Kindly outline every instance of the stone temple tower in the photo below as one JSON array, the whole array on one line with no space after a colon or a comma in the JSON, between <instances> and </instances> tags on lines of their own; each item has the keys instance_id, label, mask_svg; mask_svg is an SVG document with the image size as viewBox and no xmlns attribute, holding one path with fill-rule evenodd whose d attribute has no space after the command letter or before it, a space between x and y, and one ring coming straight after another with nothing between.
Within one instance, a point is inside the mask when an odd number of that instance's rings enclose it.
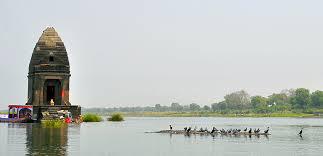
<instances>
[{"instance_id":1,"label":"stone temple tower","mask_svg":"<svg viewBox=\"0 0 323 156\"><path fill-rule=\"evenodd\" d=\"M70 67L67 52L64 44L58 34L53 27L47 27L43 32L35 46L32 55L29 66L28 81L28 98L27 105L32 105L37 108L39 108L39 111L48 110L50 106L56 110L60 110L64 108L65 110L69 110L71 108L71 104L69 101L69 91L70 71Z\"/></svg>"},{"instance_id":2,"label":"stone temple tower","mask_svg":"<svg viewBox=\"0 0 323 156\"><path fill-rule=\"evenodd\" d=\"M61 39L58 34L53 27L49 27L45 30L44 30L35 47L33 52L29 66L28 81L28 100L27 104L32 105L38 106L45 105L50 105L51 99L54 103L54 105L71 105L69 101L69 89L70 69L69 62L66 49Z\"/></svg>"}]
</instances>

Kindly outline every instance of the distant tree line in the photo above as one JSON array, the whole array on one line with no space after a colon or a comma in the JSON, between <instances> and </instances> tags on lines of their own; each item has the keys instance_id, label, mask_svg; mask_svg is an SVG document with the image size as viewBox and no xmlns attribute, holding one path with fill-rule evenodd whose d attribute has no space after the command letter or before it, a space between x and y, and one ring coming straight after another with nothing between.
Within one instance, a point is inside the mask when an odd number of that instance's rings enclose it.
<instances>
[{"instance_id":1,"label":"distant tree line","mask_svg":"<svg viewBox=\"0 0 323 156\"><path fill-rule=\"evenodd\" d=\"M182 105L178 103L173 103L169 106L159 104L155 104L155 106L139 107L132 107L98 108L92 108L84 109L85 112L95 112L99 113L114 112L167 112L171 111L176 112L197 112L201 111L210 112L219 112L223 113L234 112L244 112L265 113L296 110L301 111L307 111L310 109L323 108L323 91L318 90L312 93L307 89L303 88L294 89L284 90L279 93L275 93L267 97L256 95L258 96L250 96L247 92L243 90L234 92L226 95L223 101L209 105L201 105L193 103L186 105Z\"/></svg>"}]
</instances>

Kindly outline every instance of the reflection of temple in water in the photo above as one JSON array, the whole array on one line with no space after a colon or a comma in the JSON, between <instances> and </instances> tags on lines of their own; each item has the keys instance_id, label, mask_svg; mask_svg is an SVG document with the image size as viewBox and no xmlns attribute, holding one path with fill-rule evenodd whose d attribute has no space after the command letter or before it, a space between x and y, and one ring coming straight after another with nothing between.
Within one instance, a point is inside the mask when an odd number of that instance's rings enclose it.
<instances>
[{"instance_id":1,"label":"reflection of temple in water","mask_svg":"<svg viewBox=\"0 0 323 156\"><path fill-rule=\"evenodd\" d=\"M2 149L0 145L0 149L4 150L9 151L7 155L53 155L57 156L64 155L80 155L80 125L74 125L64 126L60 128L44 128L41 124L35 123L24 124L16 123L8 123L6 127L0 127L1 129L6 131L0 131L2 142L7 145ZM0 151L1 156L3 155Z\"/></svg>"},{"instance_id":2,"label":"reflection of temple in water","mask_svg":"<svg viewBox=\"0 0 323 156\"><path fill-rule=\"evenodd\" d=\"M27 140L26 141L27 153L31 155L67 155L68 135L68 127L64 126L60 128L44 128L40 126L42 125L36 124L30 124L26 129Z\"/></svg>"}]
</instances>

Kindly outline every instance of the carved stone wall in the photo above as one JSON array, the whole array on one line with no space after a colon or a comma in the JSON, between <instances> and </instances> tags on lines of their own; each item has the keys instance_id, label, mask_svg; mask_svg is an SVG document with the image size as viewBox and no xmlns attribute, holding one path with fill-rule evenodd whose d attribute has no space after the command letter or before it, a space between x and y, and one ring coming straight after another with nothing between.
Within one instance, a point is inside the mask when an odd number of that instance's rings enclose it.
<instances>
[{"instance_id":1,"label":"carved stone wall","mask_svg":"<svg viewBox=\"0 0 323 156\"><path fill-rule=\"evenodd\" d=\"M28 98L27 105L33 105L33 118L40 120L44 117L40 114L48 114L47 118L54 119L59 117L58 113L62 110L71 112L72 116L75 117L79 116L81 113L81 106L72 106L69 100L69 94L70 70L69 62L67 52L64 44L61 39L58 35L54 28L48 27L42 34L35 46L32 55L29 66L28 81Z\"/></svg>"},{"instance_id":2,"label":"carved stone wall","mask_svg":"<svg viewBox=\"0 0 323 156\"><path fill-rule=\"evenodd\" d=\"M48 27L43 32L41 36L35 46L31 59L29 66L28 81L28 98L27 105L41 106L50 104L49 102L52 98L55 104L56 105L64 105L68 106L72 104L69 101L69 91L70 69L68 57L66 49L61 39L58 34L53 27ZM49 81L55 82L57 84L45 83Z\"/></svg>"}]
</instances>

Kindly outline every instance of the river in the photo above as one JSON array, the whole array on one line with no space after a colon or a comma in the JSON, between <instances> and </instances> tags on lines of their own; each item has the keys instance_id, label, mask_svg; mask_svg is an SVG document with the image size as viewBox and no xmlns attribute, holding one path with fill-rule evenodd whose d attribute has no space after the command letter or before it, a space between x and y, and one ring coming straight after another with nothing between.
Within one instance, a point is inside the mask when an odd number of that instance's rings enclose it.
<instances>
[{"instance_id":1,"label":"river","mask_svg":"<svg viewBox=\"0 0 323 156\"><path fill-rule=\"evenodd\" d=\"M307 118L227 118L205 117L187 117L183 118L175 117L129 117L123 122L110 122L106 121L97 123L83 123L79 125L71 124L67 127L63 128L43 128L38 124L22 124L0 123L0 155L74 155L82 155L86 156L90 155L127 156L195 156L200 155L204 156L223 155L246 155L251 156L266 155L270 156L289 155L323 155L323 119ZM182 129L185 127L207 127L210 131L213 125L218 128L259 128L263 130L270 126L269 137L262 136L227 136L217 135L213 137L209 135L192 135L188 136L181 134L169 134L145 133L169 128L168 124L172 124L173 129ZM303 137L296 135L303 127Z\"/></svg>"}]
</instances>

